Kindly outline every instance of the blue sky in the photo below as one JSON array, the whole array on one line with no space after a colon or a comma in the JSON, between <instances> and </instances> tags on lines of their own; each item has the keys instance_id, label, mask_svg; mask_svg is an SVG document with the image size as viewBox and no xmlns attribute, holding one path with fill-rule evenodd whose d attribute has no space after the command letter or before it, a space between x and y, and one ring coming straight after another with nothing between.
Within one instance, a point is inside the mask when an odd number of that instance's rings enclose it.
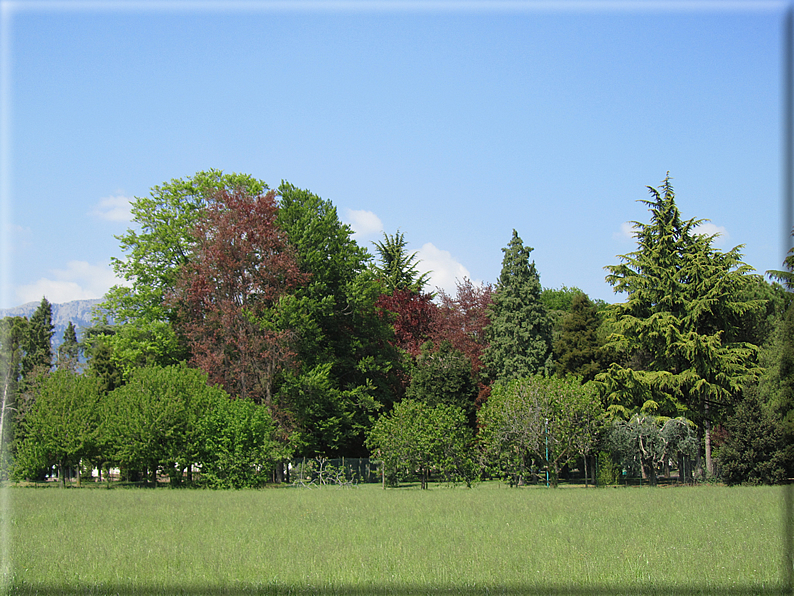
<instances>
[{"instance_id":1,"label":"blue sky","mask_svg":"<svg viewBox=\"0 0 794 596\"><path fill-rule=\"evenodd\" d=\"M784 243L782 211L782 2L575 2L469 2L149 3L2 2L2 283L0 309L47 297L52 303L100 296L114 283L109 257L121 256L115 236L128 229L125 206L131 197L147 195L152 186L211 168L248 173L276 187L282 179L331 200L365 245L399 229L433 274L432 283L453 292L455 277L495 283L513 228L531 248L544 287L579 286L593 298L621 301L604 281L604 268L635 247L627 221L648 221L647 208L638 202L670 172L683 216L709 219L723 250L742 243L746 262L761 272L781 265Z\"/></svg>"}]
</instances>

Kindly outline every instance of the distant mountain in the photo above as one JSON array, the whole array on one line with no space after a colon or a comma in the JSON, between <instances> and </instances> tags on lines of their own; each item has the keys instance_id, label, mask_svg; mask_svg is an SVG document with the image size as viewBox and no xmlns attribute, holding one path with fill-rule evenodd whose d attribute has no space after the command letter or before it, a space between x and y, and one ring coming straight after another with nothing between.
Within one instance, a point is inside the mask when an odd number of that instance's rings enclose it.
<instances>
[{"instance_id":1,"label":"distant mountain","mask_svg":"<svg viewBox=\"0 0 794 596\"><path fill-rule=\"evenodd\" d=\"M57 350L63 339L63 335L70 320L77 329L78 340L82 340L81 331L91 326L92 309L103 301L100 299L92 299L90 300L80 300L59 304L52 304L52 321L54 326L53 349ZM15 316L31 317L40 304L39 302L30 302L23 305L8 309L0 309L0 318Z\"/></svg>"}]
</instances>

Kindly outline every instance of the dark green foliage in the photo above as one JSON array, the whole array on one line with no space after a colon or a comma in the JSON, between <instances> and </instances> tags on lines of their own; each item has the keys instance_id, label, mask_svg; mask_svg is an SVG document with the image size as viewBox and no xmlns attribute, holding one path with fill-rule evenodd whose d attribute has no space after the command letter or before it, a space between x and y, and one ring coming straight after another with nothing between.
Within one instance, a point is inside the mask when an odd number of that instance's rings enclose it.
<instances>
[{"instance_id":1,"label":"dark green foliage","mask_svg":"<svg viewBox=\"0 0 794 596\"><path fill-rule=\"evenodd\" d=\"M103 393L107 393L122 385L124 381L124 370L117 357L115 357L112 339L117 331L116 327L103 324L98 324L86 330L84 339L85 351L88 361L87 372L101 380Z\"/></svg>"},{"instance_id":2,"label":"dark green foliage","mask_svg":"<svg viewBox=\"0 0 794 596\"><path fill-rule=\"evenodd\" d=\"M369 417L382 404L392 402L391 369L395 357L387 341L392 333L387 322L378 315L375 306L382 288L370 267L372 257L351 238L352 229L341 223L332 202L282 181L277 221L297 255L298 266L309 278L280 304L280 326L294 332L297 367L284 373L276 399L291 413L295 426L293 438L301 456L363 454L363 431L370 426Z\"/></svg>"},{"instance_id":3,"label":"dark green foliage","mask_svg":"<svg viewBox=\"0 0 794 596\"><path fill-rule=\"evenodd\" d=\"M2 392L0 406L0 479L7 479L11 468L11 446L14 439L14 423L18 413L17 407L19 384L21 377L21 362L23 355L22 346L29 322L23 317L6 317L0 321L0 387Z\"/></svg>"},{"instance_id":4,"label":"dark green foliage","mask_svg":"<svg viewBox=\"0 0 794 596\"><path fill-rule=\"evenodd\" d=\"M601 350L601 343L598 333L598 329L601 323L596 308L585 294L581 293L574 296L569 313L563 318L560 335L554 345L555 369L558 376L576 375L582 377L586 381L593 380L596 374L602 371L604 357Z\"/></svg>"},{"instance_id":5,"label":"dark green foliage","mask_svg":"<svg viewBox=\"0 0 794 596\"><path fill-rule=\"evenodd\" d=\"M421 482L421 488L426 489L431 472L438 474L450 481L463 481L469 484L476 478L476 469L471 454L472 432L468 426L463 411L456 407L440 404L433 406L414 400L406 399L395 405L391 412L380 417L368 435L367 445L375 457L383 461L387 474L397 480L418 476Z\"/></svg>"},{"instance_id":6,"label":"dark green foliage","mask_svg":"<svg viewBox=\"0 0 794 596\"><path fill-rule=\"evenodd\" d=\"M374 243L380 258L380 264L376 268L379 278L388 293L392 293L397 290L406 290L416 293L421 293L428 280L429 275L425 273L420 275L417 269L416 253L407 253L407 243L404 238L404 234L399 231L393 235L384 234L383 241Z\"/></svg>"},{"instance_id":7,"label":"dark green foliage","mask_svg":"<svg viewBox=\"0 0 794 596\"><path fill-rule=\"evenodd\" d=\"M406 391L406 397L420 401L432 406L442 404L459 407L473 426L475 411L475 401L478 393L478 389L472 378L471 361L461 352L453 348L451 342L445 341L436 349L430 341L424 345L413 369L410 384Z\"/></svg>"},{"instance_id":8,"label":"dark green foliage","mask_svg":"<svg viewBox=\"0 0 794 596\"><path fill-rule=\"evenodd\" d=\"M54 326L52 322L52 307L46 298L42 298L41 303L30 319L22 345L24 355L21 362L23 383L28 387L33 379L39 374L49 372L52 365L52 347L51 343L54 330Z\"/></svg>"},{"instance_id":9,"label":"dark green foliage","mask_svg":"<svg viewBox=\"0 0 794 596\"><path fill-rule=\"evenodd\" d=\"M783 424L769 408L763 407L755 390L746 391L744 399L736 408L734 414L725 421L726 439L717 452L717 460L722 480L727 484L775 484L784 483L792 469L792 458L794 451L791 444L785 443Z\"/></svg>"},{"instance_id":10,"label":"dark green foliage","mask_svg":"<svg viewBox=\"0 0 794 596\"><path fill-rule=\"evenodd\" d=\"M65 330L63 340L58 349L58 370L62 369L76 371L78 363L80 348L77 338L75 328L70 320Z\"/></svg>"},{"instance_id":11,"label":"dark green foliage","mask_svg":"<svg viewBox=\"0 0 794 596\"><path fill-rule=\"evenodd\" d=\"M548 369L550 364L552 333L551 320L541 300L541 283L534 263L528 259L533 248L526 247L514 229L513 236L507 248L503 249L504 255L501 273L493 297L488 334L490 344L483 354L483 360L493 379L503 381L529 376Z\"/></svg>"}]
</instances>

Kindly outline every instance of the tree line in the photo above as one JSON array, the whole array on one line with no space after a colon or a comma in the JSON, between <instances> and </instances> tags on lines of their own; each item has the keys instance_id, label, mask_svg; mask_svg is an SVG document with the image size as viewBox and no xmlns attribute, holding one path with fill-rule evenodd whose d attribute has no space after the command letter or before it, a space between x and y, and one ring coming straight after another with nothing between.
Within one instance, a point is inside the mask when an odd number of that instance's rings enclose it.
<instances>
[{"instance_id":1,"label":"tree line","mask_svg":"<svg viewBox=\"0 0 794 596\"><path fill-rule=\"evenodd\" d=\"M603 464L642 475L651 482L677 466L680 478L720 478L729 483L782 482L792 476L794 324L791 296L794 253L786 259L784 270L758 275L741 260L740 246L724 252L713 247L715 237L697 232L701 220L681 217L669 174L658 188L648 186L649 223L633 222L637 248L606 268L608 282L627 299L617 305L591 300L578 287L543 288L529 248L515 230L504 250L501 274L493 285L458 280L456 295L430 291L402 232L385 235L369 249L358 244L331 202L283 181L276 190L251 176L210 171L158 185L131 204L135 228L118 237L125 259L112 259L116 274L127 282L110 290L96 312L95 324L78 339L71 323L57 354L52 354L51 308L45 297L32 318L8 317L0 321L0 351L3 391L0 430L4 436L3 473L15 479L40 479L52 471L120 468L127 479L155 482L159 473L173 483L239 488L282 480L290 457L378 457L391 482L414 476L425 486L431 475L469 483L482 475L504 478L517 485L545 476L554 484L567 465L592 466L597 453Z\"/></svg>"}]
</instances>

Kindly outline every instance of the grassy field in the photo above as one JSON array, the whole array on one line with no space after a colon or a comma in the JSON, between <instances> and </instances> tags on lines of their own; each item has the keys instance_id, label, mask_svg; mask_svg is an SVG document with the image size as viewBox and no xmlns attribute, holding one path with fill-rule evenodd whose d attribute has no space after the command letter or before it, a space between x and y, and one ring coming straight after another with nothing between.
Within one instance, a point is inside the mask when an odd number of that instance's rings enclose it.
<instances>
[{"instance_id":1,"label":"grassy field","mask_svg":"<svg viewBox=\"0 0 794 596\"><path fill-rule=\"evenodd\" d=\"M712 486L667 488L549 489L542 487L514 489L492 482L471 489L434 486L428 492L407 488L383 490L377 485L309 490L293 488L227 492L192 490L5 488L10 505L2 514L12 564L4 586L10 594L323 594L581 594L783 594L784 526L783 487L729 488Z\"/></svg>"}]
</instances>

